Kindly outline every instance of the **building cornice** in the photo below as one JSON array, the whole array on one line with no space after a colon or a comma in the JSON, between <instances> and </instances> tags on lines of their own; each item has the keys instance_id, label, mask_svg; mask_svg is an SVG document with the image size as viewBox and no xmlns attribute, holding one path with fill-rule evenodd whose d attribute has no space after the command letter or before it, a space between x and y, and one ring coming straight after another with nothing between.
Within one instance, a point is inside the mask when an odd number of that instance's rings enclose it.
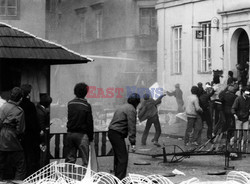
<instances>
[{"instance_id":1,"label":"building cornice","mask_svg":"<svg viewBox=\"0 0 250 184\"><path fill-rule=\"evenodd\" d=\"M250 8L244 8L240 9L237 9L233 10L221 11L217 13L220 14L222 16L224 16L236 14L249 13L250 12Z\"/></svg>"},{"instance_id":2,"label":"building cornice","mask_svg":"<svg viewBox=\"0 0 250 184\"><path fill-rule=\"evenodd\" d=\"M180 6L187 4L198 3L204 1L209 1L207 0L158 0L156 4L156 9L165 9L173 7Z\"/></svg>"}]
</instances>

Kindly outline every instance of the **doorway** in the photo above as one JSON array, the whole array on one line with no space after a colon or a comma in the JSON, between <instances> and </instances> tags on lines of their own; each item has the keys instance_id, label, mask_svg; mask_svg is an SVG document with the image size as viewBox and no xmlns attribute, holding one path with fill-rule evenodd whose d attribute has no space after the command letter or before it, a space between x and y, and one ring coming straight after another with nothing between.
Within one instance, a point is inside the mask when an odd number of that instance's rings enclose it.
<instances>
[{"instance_id":1,"label":"doorway","mask_svg":"<svg viewBox=\"0 0 250 184\"><path fill-rule=\"evenodd\" d=\"M249 69L249 39L247 34L245 30L242 30L242 31L239 36L237 48L237 68L239 72L238 73L238 78L239 82L241 82L243 86L247 85L247 82L249 77L248 73Z\"/></svg>"}]
</instances>

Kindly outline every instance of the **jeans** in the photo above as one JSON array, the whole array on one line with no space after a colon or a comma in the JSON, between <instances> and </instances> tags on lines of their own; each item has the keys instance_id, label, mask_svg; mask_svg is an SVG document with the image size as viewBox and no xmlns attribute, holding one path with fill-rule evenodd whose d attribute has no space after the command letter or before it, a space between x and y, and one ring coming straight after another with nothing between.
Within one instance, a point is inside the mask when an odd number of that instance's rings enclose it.
<instances>
[{"instance_id":1,"label":"jeans","mask_svg":"<svg viewBox=\"0 0 250 184\"><path fill-rule=\"evenodd\" d=\"M67 155L65 161L67 163L75 163L77 158L77 152L78 150L82 160L82 166L87 167L89 158L89 139L87 135L88 134L77 133L73 133L69 132L67 133L66 142L66 149Z\"/></svg>"},{"instance_id":2,"label":"jeans","mask_svg":"<svg viewBox=\"0 0 250 184\"><path fill-rule=\"evenodd\" d=\"M202 121L200 116L199 115L195 118L191 117L187 117L188 120L187 125L187 126L184 139L184 143L186 144L190 142L190 137L190 136L193 131L192 137L192 141L191 142L198 142L196 143L201 144L201 140L202 126L203 126Z\"/></svg>"},{"instance_id":3,"label":"jeans","mask_svg":"<svg viewBox=\"0 0 250 184\"><path fill-rule=\"evenodd\" d=\"M128 153L125 141L125 137L120 133L116 131L112 130L109 130L108 133L108 137L112 146L114 153L114 168L115 176L121 180L125 177L126 177L127 168L128 164Z\"/></svg>"},{"instance_id":4,"label":"jeans","mask_svg":"<svg viewBox=\"0 0 250 184\"><path fill-rule=\"evenodd\" d=\"M202 116L203 121L206 121L207 127L208 127L207 132L207 138L210 139L212 138L213 127L213 123L211 117L210 110L208 109L206 110L204 110Z\"/></svg>"},{"instance_id":5,"label":"jeans","mask_svg":"<svg viewBox=\"0 0 250 184\"><path fill-rule=\"evenodd\" d=\"M158 142L158 140L161 134L161 127L158 114L157 114L151 118L148 119L146 123L146 127L145 127L142 137L141 142L144 146L146 144L147 136L148 138L149 131L152 125L153 124L154 124L155 130L155 134L153 140L153 141Z\"/></svg>"}]
</instances>

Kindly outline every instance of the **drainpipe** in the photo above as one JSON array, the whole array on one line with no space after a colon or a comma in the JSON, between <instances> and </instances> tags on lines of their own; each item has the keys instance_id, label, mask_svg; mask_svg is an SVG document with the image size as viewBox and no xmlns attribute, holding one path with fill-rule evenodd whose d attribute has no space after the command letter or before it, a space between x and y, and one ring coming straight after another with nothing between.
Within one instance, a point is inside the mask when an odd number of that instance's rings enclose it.
<instances>
[{"instance_id":1,"label":"drainpipe","mask_svg":"<svg viewBox=\"0 0 250 184\"><path fill-rule=\"evenodd\" d=\"M225 70L224 66L225 68L225 49L226 47L224 43L224 36L223 23L223 19L221 16L221 27L222 41L222 49L221 47L222 51L222 56L223 60L222 63L222 67L223 71ZM222 2L222 11L224 11L224 0ZM229 69L229 63L227 63L227 72ZM219 29L220 29L219 25L220 27L220 21L218 25ZM229 61L227 58L227 62ZM231 63L230 66L231 68Z\"/></svg>"},{"instance_id":2,"label":"drainpipe","mask_svg":"<svg viewBox=\"0 0 250 184\"><path fill-rule=\"evenodd\" d=\"M164 49L163 53L164 55L163 62L163 88L165 91L165 79L166 73L165 75L166 71L165 54L166 47L165 42L166 42L165 38L166 40L165 33L165 27L166 29L165 24L165 11L166 11L164 8L164 26L163 31L164 31L163 35L164 39L163 38L164 44L163 42L164 46L163 44L164 48Z\"/></svg>"},{"instance_id":3,"label":"drainpipe","mask_svg":"<svg viewBox=\"0 0 250 184\"><path fill-rule=\"evenodd\" d=\"M193 51L194 53L194 45L193 41L194 43L193 39L194 41L193 34L193 28L192 31L192 35L191 46L192 50L191 57L191 67L192 65L191 70L192 75L191 76L191 82L193 86L194 84L194 67L193 69L194 65L194 61L193 60L194 56ZM194 25L194 3L192 3L192 25Z\"/></svg>"}]
</instances>

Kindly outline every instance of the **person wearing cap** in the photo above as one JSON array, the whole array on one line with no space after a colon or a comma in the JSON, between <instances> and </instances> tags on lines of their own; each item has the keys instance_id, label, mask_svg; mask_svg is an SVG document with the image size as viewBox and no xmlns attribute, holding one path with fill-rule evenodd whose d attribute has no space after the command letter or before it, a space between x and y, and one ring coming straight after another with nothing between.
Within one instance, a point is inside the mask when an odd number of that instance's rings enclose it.
<instances>
[{"instance_id":1,"label":"person wearing cap","mask_svg":"<svg viewBox=\"0 0 250 184\"><path fill-rule=\"evenodd\" d=\"M19 105L22 99L22 90L18 87L14 87L11 91L10 98L7 102L2 105L0 109L0 180L4 180L4 170L6 170L6 165L10 159L13 164L7 166L15 167L15 173L14 180L22 180L26 177L26 173L25 158L23 148L21 144L20 139L25 131L25 126L24 111Z\"/></svg>"},{"instance_id":2,"label":"person wearing cap","mask_svg":"<svg viewBox=\"0 0 250 184\"><path fill-rule=\"evenodd\" d=\"M137 114L136 109L138 105L140 102L140 98L139 94L135 93L133 93L128 96L127 103L126 103L120 106L115 112L108 128L108 137L112 146L114 153L114 173L117 178L121 180L125 177L126 177L128 162L128 153L125 138L128 137L133 152L135 151L136 139L136 118Z\"/></svg>"},{"instance_id":3,"label":"person wearing cap","mask_svg":"<svg viewBox=\"0 0 250 184\"><path fill-rule=\"evenodd\" d=\"M23 110L25 115L25 127L26 127L24 135L22 142L22 147L23 145L25 155L27 171L26 176L28 176L32 174L39 169L40 147L39 149L40 139L40 128L38 122L36 109L35 104L30 101L30 95L32 87L30 84L23 84L21 86L23 97L20 106Z\"/></svg>"},{"instance_id":4,"label":"person wearing cap","mask_svg":"<svg viewBox=\"0 0 250 184\"><path fill-rule=\"evenodd\" d=\"M249 119L250 111L249 113L250 107L250 89L245 87L243 87L242 90L242 95L237 97L233 103L231 111L234 116L235 120L235 129L240 130L238 129L248 130L249 128ZM244 131L243 136L243 143L247 138L247 132ZM241 135L236 135L237 137L238 138L234 140L236 141L241 138Z\"/></svg>"},{"instance_id":5,"label":"person wearing cap","mask_svg":"<svg viewBox=\"0 0 250 184\"><path fill-rule=\"evenodd\" d=\"M183 109L184 104L183 97L183 93L181 89L180 88L180 84L178 83L176 84L175 85L175 90L171 92L167 91L167 95L170 96L174 96L176 99L177 105L178 107L177 112L179 113L184 111L184 107Z\"/></svg>"},{"instance_id":6,"label":"person wearing cap","mask_svg":"<svg viewBox=\"0 0 250 184\"><path fill-rule=\"evenodd\" d=\"M37 113L38 123L40 127L40 138L41 138L40 142L41 142L40 146L41 150L40 155L40 167L42 167L48 164L49 162L49 154L48 150L49 142L49 132L50 124L49 107L52 102L52 98L47 94L43 94L41 95L40 96L40 100L36 107Z\"/></svg>"}]
</instances>

